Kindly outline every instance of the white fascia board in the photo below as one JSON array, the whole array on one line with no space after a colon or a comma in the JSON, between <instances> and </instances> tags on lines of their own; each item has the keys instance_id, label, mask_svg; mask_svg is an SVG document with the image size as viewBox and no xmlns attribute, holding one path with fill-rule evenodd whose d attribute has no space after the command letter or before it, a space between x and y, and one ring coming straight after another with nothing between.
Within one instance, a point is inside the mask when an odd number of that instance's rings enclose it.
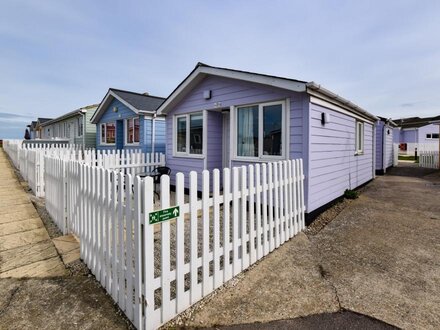
<instances>
[{"instance_id":1,"label":"white fascia board","mask_svg":"<svg viewBox=\"0 0 440 330\"><path fill-rule=\"evenodd\" d=\"M118 100L123 104L126 106L136 114L139 114L139 110L137 109L120 97L115 93L110 90L107 93L107 94L103 100L98 107L90 121L95 124L96 124L99 119L102 115L101 113L107 108L109 99L110 96Z\"/></svg>"},{"instance_id":2,"label":"white fascia board","mask_svg":"<svg viewBox=\"0 0 440 330\"><path fill-rule=\"evenodd\" d=\"M115 93L110 90L109 92L113 97L117 99L131 110L137 114L139 114L139 110L137 109L132 105L120 97Z\"/></svg>"},{"instance_id":3,"label":"white fascia board","mask_svg":"<svg viewBox=\"0 0 440 330\"><path fill-rule=\"evenodd\" d=\"M97 118L98 120L101 116L100 114L103 110L103 109L107 107L107 104L111 95L109 90L106 95L102 101L99 105L92 117L91 116L90 122L94 124L97 124Z\"/></svg>"},{"instance_id":4,"label":"white fascia board","mask_svg":"<svg viewBox=\"0 0 440 330\"><path fill-rule=\"evenodd\" d=\"M290 90L297 92L302 92L306 91L306 84L298 81L294 81L287 79L262 75L255 73L239 72L226 69L200 66L188 77L181 84L166 100L157 110L157 114L166 114L169 110L170 106L174 103L175 99L179 97L188 88L201 76L210 75L217 76L261 84L283 89Z\"/></svg>"},{"instance_id":5,"label":"white fascia board","mask_svg":"<svg viewBox=\"0 0 440 330\"><path fill-rule=\"evenodd\" d=\"M341 105L335 104L327 100L322 99L322 98L311 95L310 96L310 103L311 103L330 109L355 118L359 120L373 124L377 123L376 122L370 118L364 117L359 115L355 113L350 109Z\"/></svg>"}]
</instances>

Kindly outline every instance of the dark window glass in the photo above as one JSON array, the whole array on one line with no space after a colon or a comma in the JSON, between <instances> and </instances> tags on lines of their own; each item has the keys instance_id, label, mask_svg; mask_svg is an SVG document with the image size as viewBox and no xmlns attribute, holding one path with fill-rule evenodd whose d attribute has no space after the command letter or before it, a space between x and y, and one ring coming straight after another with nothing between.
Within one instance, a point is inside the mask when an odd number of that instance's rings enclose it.
<instances>
[{"instance_id":1,"label":"dark window glass","mask_svg":"<svg viewBox=\"0 0 440 330\"><path fill-rule=\"evenodd\" d=\"M201 114L196 114L194 115L190 115L190 153L193 154L202 154L203 144L203 115Z\"/></svg>"},{"instance_id":2,"label":"dark window glass","mask_svg":"<svg viewBox=\"0 0 440 330\"><path fill-rule=\"evenodd\" d=\"M180 152L186 152L186 117L181 117L177 118L177 151Z\"/></svg>"},{"instance_id":3,"label":"dark window glass","mask_svg":"<svg viewBox=\"0 0 440 330\"><path fill-rule=\"evenodd\" d=\"M280 156L282 153L282 105L278 103L277 105L263 106L263 155L271 155Z\"/></svg>"}]
</instances>

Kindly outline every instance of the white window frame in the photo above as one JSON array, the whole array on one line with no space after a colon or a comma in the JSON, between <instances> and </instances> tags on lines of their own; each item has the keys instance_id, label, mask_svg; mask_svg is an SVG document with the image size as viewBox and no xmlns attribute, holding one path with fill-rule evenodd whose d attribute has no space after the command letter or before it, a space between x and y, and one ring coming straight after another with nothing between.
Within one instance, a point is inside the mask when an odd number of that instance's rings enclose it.
<instances>
[{"instance_id":1,"label":"white window frame","mask_svg":"<svg viewBox=\"0 0 440 330\"><path fill-rule=\"evenodd\" d=\"M290 120L289 115L289 111L287 111L289 100L280 100L276 101L238 105L237 105L232 108L231 122L232 140L232 160L239 161L264 162L271 161L275 161L287 159L288 154L289 134L289 129L288 131ZM259 127L258 144L258 156L254 157L246 156L237 156L237 142L238 134L237 123L238 109L244 107L250 107L253 106L258 106L258 123ZM263 109L265 106L280 105L282 106L282 134L281 138L282 144L282 152L280 156L272 155L263 155L263 144L264 140L263 137L264 133L263 122Z\"/></svg>"},{"instance_id":2,"label":"white window frame","mask_svg":"<svg viewBox=\"0 0 440 330\"><path fill-rule=\"evenodd\" d=\"M365 127L365 123L361 121L356 121L355 132L355 155L362 155L364 152L364 145L365 135L364 137L365 132L364 127ZM360 134L361 139L359 142L359 135L358 133L360 129L361 131L361 136ZM361 147L359 149L359 143Z\"/></svg>"},{"instance_id":3,"label":"white window frame","mask_svg":"<svg viewBox=\"0 0 440 330\"><path fill-rule=\"evenodd\" d=\"M205 148L207 141L206 142L207 136L207 131L205 126L206 120L206 111L198 111L196 112L174 115L173 122L173 156L176 157L194 158L201 159L205 158L206 148ZM203 130L202 135L202 154L192 154L189 152L190 148L189 149L190 143L190 119L191 115L202 115L202 126ZM177 122L178 118L186 118L186 150L188 151L182 152L177 152Z\"/></svg>"},{"instance_id":4,"label":"white window frame","mask_svg":"<svg viewBox=\"0 0 440 330\"><path fill-rule=\"evenodd\" d=\"M117 134L117 127L116 122L108 122L106 123L101 123L100 126L100 132L99 130L100 136L100 145L105 145L112 146L116 144ZM103 127L107 125L108 124L114 124L115 126L115 142L113 143L107 143L102 141L102 131ZM107 140L107 135L106 130L104 130L105 134L105 140Z\"/></svg>"},{"instance_id":5,"label":"white window frame","mask_svg":"<svg viewBox=\"0 0 440 330\"><path fill-rule=\"evenodd\" d=\"M124 119L124 145L127 146L139 146L140 144L141 137L140 122L140 118L138 117L134 117L130 118ZM139 121L139 141L130 143L127 141L128 127L128 123L130 120L133 121L133 128L134 126L134 119L138 119ZM134 140L134 135L133 138Z\"/></svg>"}]
</instances>

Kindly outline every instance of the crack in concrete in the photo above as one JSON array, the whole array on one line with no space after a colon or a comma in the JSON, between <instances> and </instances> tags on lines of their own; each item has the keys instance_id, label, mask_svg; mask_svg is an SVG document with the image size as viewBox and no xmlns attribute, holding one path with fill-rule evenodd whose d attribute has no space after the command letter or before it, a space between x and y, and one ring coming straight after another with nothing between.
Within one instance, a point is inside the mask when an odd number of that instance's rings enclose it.
<instances>
[{"instance_id":1,"label":"crack in concrete","mask_svg":"<svg viewBox=\"0 0 440 330\"><path fill-rule=\"evenodd\" d=\"M331 280L329 279L329 275L328 273L320 263L319 262L318 266L321 277L329 284L333 291L337 302L339 311L341 311L345 310L342 306L338 293L338 292L335 286Z\"/></svg>"},{"instance_id":2,"label":"crack in concrete","mask_svg":"<svg viewBox=\"0 0 440 330\"><path fill-rule=\"evenodd\" d=\"M12 303L13 300L16 295L21 287L21 284L20 284L15 288L13 289L11 294L7 302L6 303L5 307L0 310L0 316L2 316L9 308Z\"/></svg>"}]
</instances>

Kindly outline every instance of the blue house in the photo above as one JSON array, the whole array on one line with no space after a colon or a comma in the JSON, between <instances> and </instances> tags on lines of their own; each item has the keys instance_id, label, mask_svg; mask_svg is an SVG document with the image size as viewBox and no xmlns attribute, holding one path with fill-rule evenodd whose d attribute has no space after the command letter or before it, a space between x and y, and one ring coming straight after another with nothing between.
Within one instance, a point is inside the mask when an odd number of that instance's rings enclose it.
<instances>
[{"instance_id":1,"label":"blue house","mask_svg":"<svg viewBox=\"0 0 440 330\"><path fill-rule=\"evenodd\" d=\"M99 150L105 150L140 149L144 152L148 153L153 152L165 153L165 118L162 116L156 116L156 109L163 103L164 98L155 96L110 88L91 119L92 123L97 125L96 134L96 148Z\"/></svg>"},{"instance_id":2,"label":"blue house","mask_svg":"<svg viewBox=\"0 0 440 330\"><path fill-rule=\"evenodd\" d=\"M315 83L225 68L215 67L200 63L195 68L169 96L156 112L167 117L167 137L166 160L173 173L181 172L187 175L191 171L197 171L230 168L250 164L299 158L304 159L305 187L305 199L308 214L316 212L344 194L345 189L355 189L373 179L375 175L375 124L378 118L353 103Z\"/></svg>"}]
</instances>

